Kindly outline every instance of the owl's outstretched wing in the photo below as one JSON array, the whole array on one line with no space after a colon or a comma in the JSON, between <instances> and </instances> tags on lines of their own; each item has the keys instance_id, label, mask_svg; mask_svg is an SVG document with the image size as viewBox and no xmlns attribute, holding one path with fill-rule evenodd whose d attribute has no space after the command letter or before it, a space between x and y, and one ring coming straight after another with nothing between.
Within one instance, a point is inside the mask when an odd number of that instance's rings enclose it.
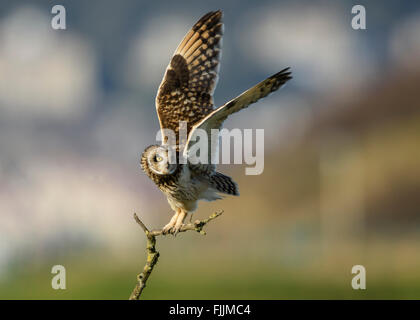
<instances>
[{"instance_id":1,"label":"owl's outstretched wing","mask_svg":"<svg viewBox=\"0 0 420 320\"><path fill-rule=\"evenodd\" d=\"M161 129L170 129L174 131L176 135L176 144L185 145L186 141L179 141L179 122L183 121L187 122L187 134L193 125L213 111L213 100L212 95L217 83L218 75L221 40L223 32L222 12L220 11L210 12L203 16L192 28L186 35L177 48L167 68L156 97L156 107L159 119Z\"/></svg>"},{"instance_id":2,"label":"owl's outstretched wing","mask_svg":"<svg viewBox=\"0 0 420 320\"><path fill-rule=\"evenodd\" d=\"M198 133L199 129L205 130L208 140L208 163L211 163L212 157L211 151L216 149L211 147L212 143L218 143L218 139L212 139L211 134L211 129L219 129L224 121L228 116L245 108L263 98L282 87L288 80L292 79L290 71L288 67L254 86L229 102L213 111L199 122L193 126L188 136L188 140L183 153L184 157L191 157L188 153L190 149L196 142L197 139L199 143L200 136Z\"/></svg>"}]
</instances>

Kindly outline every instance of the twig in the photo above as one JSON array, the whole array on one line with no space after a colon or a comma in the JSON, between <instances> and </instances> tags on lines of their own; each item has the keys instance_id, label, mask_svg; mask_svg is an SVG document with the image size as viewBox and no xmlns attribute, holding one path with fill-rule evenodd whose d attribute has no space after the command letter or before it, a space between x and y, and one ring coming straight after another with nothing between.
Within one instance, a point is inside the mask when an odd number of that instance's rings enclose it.
<instances>
[{"instance_id":1,"label":"twig","mask_svg":"<svg viewBox=\"0 0 420 320\"><path fill-rule=\"evenodd\" d=\"M146 287L146 283L154 268L158 261L159 255L160 255L158 251L156 251L156 237L162 235L163 235L163 230L152 230L151 232L139 218L135 212L134 214L134 219L140 226L144 232L147 238L146 249L147 255L146 259L146 263L143 269L143 272L137 276L137 283L130 296L129 300L139 300L144 288ZM223 213L223 210L220 210L210 215L207 219L201 220L197 220L193 223L189 223L184 225L180 228L179 232L184 232L192 230L197 232L203 235L207 234L203 229L206 224L218 217Z\"/></svg>"}]
</instances>

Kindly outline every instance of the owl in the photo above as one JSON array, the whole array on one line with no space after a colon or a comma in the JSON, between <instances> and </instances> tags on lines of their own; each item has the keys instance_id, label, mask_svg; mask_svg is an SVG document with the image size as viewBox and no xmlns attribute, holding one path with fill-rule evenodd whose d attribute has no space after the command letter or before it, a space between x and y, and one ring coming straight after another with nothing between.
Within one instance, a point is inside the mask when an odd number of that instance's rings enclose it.
<instances>
[{"instance_id":1,"label":"owl","mask_svg":"<svg viewBox=\"0 0 420 320\"><path fill-rule=\"evenodd\" d=\"M213 93L217 83L223 30L221 10L205 14L202 18L197 21L178 46L171 59L157 93L156 102L156 108L162 133L168 128L175 133L176 141L169 142L164 140L161 145L151 145L144 150L141 159L141 165L143 170L147 175L167 197L170 206L175 213L166 226L162 229L164 234L170 233L176 235L182 226L187 215L195 212L199 200L213 201L221 198L225 194L239 196L238 186L230 177L216 171L216 166L209 161L205 163L192 163L188 158L188 151L194 143L198 129L204 130L211 138L211 129L220 129L224 121L228 116L245 108L278 89L291 79L291 73L287 68L271 76L220 107L214 108ZM186 157L187 161L170 161L169 149L174 147L177 159L182 155ZM186 124L186 139L181 138L180 122ZM211 141L209 141L209 158L212 159L211 148Z\"/></svg>"}]
</instances>

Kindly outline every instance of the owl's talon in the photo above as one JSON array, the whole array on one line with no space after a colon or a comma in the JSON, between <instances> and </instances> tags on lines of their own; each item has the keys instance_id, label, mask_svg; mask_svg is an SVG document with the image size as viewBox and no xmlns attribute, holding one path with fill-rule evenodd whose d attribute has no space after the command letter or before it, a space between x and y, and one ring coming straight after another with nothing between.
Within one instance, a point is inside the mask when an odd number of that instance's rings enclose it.
<instances>
[{"instance_id":1,"label":"owl's talon","mask_svg":"<svg viewBox=\"0 0 420 320\"><path fill-rule=\"evenodd\" d=\"M162 234L164 235L168 235L166 234L172 233L172 229L173 229L176 223L176 221L176 219L172 219L171 220L171 221L162 228ZM175 220L174 222L173 220L174 220Z\"/></svg>"},{"instance_id":2,"label":"owl's talon","mask_svg":"<svg viewBox=\"0 0 420 320\"><path fill-rule=\"evenodd\" d=\"M171 230L171 233L174 235L172 236L176 236L179 233L180 229L184 226L183 222L182 224L174 226Z\"/></svg>"},{"instance_id":3,"label":"owl's talon","mask_svg":"<svg viewBox=\"0 0 420 320\"><path fill-rule=\"evenodd\" d=\"M178 210L171 219L169 223L165 225L162 229L162 234L165 235L170 234L174 235L178 234L180 230L184 224L185 216L186 218L186 214L183 210Z\"/></svg>"},{"instance_id":4,"label":"owl's talon","mask_svg":"<svg viewBox=\"0 0 420 320\"><path fill-rule=\"evenodd\" d=\"M168 222L167 226L166 224L162 230L162 234L165 235L166 235L170 233L172 228L173 228L173 225L170 225Z\"/></svg>"},{"instance_id":5,"label":"owl's talon","mask_svg":"<svg viewBox=\"0 0 420 320\"><path fill-rule=\"evenodd\" d=\"M180 230L184 224L184 221L186 216L186 212L182 210L180 210L176 220L175 224L172 229L171 232L175 237L179 232Z\"/></svg>"}]
</instances>

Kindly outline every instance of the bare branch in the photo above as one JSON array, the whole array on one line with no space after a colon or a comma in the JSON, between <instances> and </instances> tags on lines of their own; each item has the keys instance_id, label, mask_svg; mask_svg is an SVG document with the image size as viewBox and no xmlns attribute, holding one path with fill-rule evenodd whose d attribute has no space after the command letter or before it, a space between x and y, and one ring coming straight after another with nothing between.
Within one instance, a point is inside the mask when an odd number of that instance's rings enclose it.
<instances>
[{"instance_id":1,"label":"bare branch","mask_svg":"<svg viewBox=\"0 0 420 320\"><path fill-rule=\"evenodd\" d=\"M143 272L137 276L137 283L129 299L132 300L139 300L144 288L146 287L146 283L154 268L158 261L160 255L156 248L156 236L164 235L161 229L149 231L149 230L145 225L139 218L135 212L134 214L134 219L140 226L144 232L147 238L146 249L147 255L146 259L146 263L143 269ZM218 217L223 213L223 210L220 210L210 215L207 219L201 220L197 220L193 223L190 223L183 225L178 232L195 231L203 235L207 234L203 229L206 224Z\"/></svg>"}]
</instances>

